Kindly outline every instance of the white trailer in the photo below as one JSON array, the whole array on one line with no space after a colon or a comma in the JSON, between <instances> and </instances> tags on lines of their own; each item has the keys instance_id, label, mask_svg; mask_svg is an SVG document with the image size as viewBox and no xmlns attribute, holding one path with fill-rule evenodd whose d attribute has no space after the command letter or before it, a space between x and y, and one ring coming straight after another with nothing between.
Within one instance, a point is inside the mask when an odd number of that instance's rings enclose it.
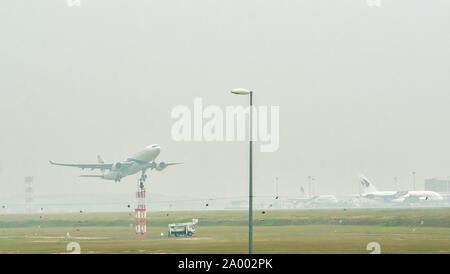
<instances>
[{"instance_id":1,"label":"white trailer","mask_svg":"<svg viewBox=\"0 0 450 274\"><path fill-rule=\"evenodd\" d=\"M192 222L184 223L180 223L170 224L168 225L169 229L168 235L170 238L173 234L173 236L178 237L181 235L186 237L190 237L196 232L195 227L198 223L198 219L192 219Z\"/></svg>"}]
</instances>

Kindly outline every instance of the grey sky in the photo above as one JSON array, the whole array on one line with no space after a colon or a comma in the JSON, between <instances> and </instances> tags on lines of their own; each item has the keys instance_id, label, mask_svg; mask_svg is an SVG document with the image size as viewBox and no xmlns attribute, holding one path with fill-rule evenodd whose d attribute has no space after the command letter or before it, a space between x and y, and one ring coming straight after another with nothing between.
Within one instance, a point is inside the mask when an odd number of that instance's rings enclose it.
<instances>
[{"instance_id":1,"label":"grey sky","mask_svg":"<svg viewBox=\"0 0 450 274\"><path fill-rule=\"evenodd\" d=\"M280 150L275 153L255 153L255 195L272 195L275 191L275 176L279 177L280 195L293 195L299 192L300 185L306 186L308 174L317 178L316 192L322 194L349 194L358 192L356 177L362 171L381 189L394 189L393 177L398 176L401 189L411 188L412 171L416 171L420 188L424 178L450 175L450 126L450 36L450 1L383 0L380 8L369 8L364 0L326 1L271 1L187 0L171 1L81 0L81 7L68 7L65 0L26 1L16 0L3 2L0 11L0 160L2 167L0 178L0 197L23 193L23 176L33 174L36 178L36 192L42 194L75 193L118 193L135 191L135 176L127 178L120 184L76 177L83 172L76 169L54 167L47 164L49 159L66 162L95 162L98 153L108 161L119 160L149 144L158 143L163 147L159 160L182 161L186 164L150 174L150 191L170 195L187 195L195 197L247 196L247 143L172 142L169 131L174 121L169 117L173 107L182 104L192 107L194 97L202 97L205 105L228 105L247 104L247 98L230 95L229 90L238 86L255 90L255 104L280 105Z\"/></svg>"}]
</instances>

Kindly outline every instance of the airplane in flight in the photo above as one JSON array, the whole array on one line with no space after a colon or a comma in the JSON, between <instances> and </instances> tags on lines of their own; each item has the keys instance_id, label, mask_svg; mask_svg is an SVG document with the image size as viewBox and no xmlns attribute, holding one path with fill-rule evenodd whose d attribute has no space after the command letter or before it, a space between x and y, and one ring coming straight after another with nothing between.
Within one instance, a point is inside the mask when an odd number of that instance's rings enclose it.
<instances>
[{"instance_id":1,"label":"airplane in flight","mask_svg":"<svg viewBox=\"0 0 450 274\"><path fill-rule=\"evenodd\" d=\"M161 149L159 145L154 144L147 147L122 161L113 163L105 163L101 156L97 156L98 160L98 164L72 164L58 163L51 161L49 161L51 165L74 167L81 168L82 170L87 169L95 170L96 169L100 170L103 174L99 175L80 175L80 177L90 177L99 178L107 180L113 180L116 182L120 182L122 178L141 172L140 182L140 186L143 187L143 184L147 178L146 172L148 169L153 170L162 171L167 167L173 165L181 164L183 163L171 162L154 162L160 153Z\"/></svg>"},{"instance_id":2,"label":"airplane in flight","mask_svg":"<svg viewBox=\"0 0 450 274\"><path fill-rule=\"evenodd\" d=\"M439 193L432 191L378 191L372 183L362 175L360 177L360 183L362 187L362 197L375 200L386 202L400 203L417 202L434 201L434 202L443 200L443 197Z\"/></svg>"}]
</instances>

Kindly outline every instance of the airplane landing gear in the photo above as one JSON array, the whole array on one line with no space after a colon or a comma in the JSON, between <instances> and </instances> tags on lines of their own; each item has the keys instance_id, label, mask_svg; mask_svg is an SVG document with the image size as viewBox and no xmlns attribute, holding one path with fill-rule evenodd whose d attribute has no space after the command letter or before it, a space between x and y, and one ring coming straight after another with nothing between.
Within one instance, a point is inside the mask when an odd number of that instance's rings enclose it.
<instances>
[{"instance_id":1,"label":"airplane landing gear","mask_svg":"<svg viewBox=\"0 0 450 274\"><path fill-rule=\"evenodd\" d=\"M144 182L146 181L147 177L146 173L145 175L146 170L142 170L142 172L141 176L139 180L139 185L141 189L144 188Z\"/></svg>"}]
</instances>

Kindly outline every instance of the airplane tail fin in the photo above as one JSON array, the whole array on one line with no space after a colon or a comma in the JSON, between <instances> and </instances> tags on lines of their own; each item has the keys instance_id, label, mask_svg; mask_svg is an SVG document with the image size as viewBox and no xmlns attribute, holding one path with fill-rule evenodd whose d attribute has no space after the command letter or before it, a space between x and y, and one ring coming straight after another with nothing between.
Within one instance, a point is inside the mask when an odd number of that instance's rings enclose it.
<instances>
[{"instance_id":1,"label":"airplane tail fin","mask_svg":"<svg viewBox=\"0 0 450 274\"><path fill-rule=\"evenodd\" d=\"M103 164L105 163L104 159L99 155L97 155L98 163Z\"/></svg>"},{"instance_id":2,"label":"airplane tail fin","mask_svg":"<svg viewBox=\"0 0 450 274\"><path fill-rule=\"evenodd\" d=\"M362 193L364 194L368 194L377 192L377 190L373 184L363 175L360 175L360 182L362 189Z\"/></svg>"}]
</instances>

